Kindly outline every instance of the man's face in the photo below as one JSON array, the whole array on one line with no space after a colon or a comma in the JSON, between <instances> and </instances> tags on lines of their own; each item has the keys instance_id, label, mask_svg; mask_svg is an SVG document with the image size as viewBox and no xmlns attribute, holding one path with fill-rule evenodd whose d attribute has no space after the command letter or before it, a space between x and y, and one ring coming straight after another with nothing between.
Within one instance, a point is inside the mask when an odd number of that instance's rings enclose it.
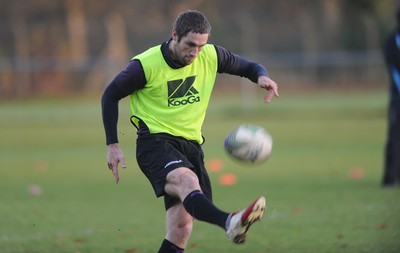
<instances>
[{"instance_id":1,"label":"man's face","mask_svg":"<svg viewBox=\"0 0 400 253\"><path fill-rule=\"evenodd\" d=\"M172 32L173 40L174 42L172 52L174 58L184 65L188 65L191 64L203 48L206 43L207 43L209 35L208 33L204 34L190 32L185 36L181 38L178 43L178 38L175 31Z\"/></svg>"}]
</instances>

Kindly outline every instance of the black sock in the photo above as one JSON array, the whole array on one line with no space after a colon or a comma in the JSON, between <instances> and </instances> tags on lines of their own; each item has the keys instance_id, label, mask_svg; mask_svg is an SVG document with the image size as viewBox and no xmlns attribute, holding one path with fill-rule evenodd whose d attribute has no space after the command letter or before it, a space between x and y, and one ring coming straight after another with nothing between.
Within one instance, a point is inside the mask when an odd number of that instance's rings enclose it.
<instances>
[{"instance_id":1,"label":"black sock","mask_svg":"<svg viewBox=\"0 0 400 253\"><path fill-rule=\"evenodd\" d=\"M219 210L200 190L196 190L192 192L184 199L183 204L187 212L197 219L203 221L220 226L221 228L226 229L226 221L229 215L230 214Z\"/></svg>"},{"instance_id":2,"label":"black sock","mask_svg":"<svg viewBox=\"0 0 400 253\"><path fill-rule=\"evenodd\" d=\"M159 253L184 253L184 249L181 248L177 246L171 242L166 239L164 239L158 252Z\"/></svg>"}]
</instances>

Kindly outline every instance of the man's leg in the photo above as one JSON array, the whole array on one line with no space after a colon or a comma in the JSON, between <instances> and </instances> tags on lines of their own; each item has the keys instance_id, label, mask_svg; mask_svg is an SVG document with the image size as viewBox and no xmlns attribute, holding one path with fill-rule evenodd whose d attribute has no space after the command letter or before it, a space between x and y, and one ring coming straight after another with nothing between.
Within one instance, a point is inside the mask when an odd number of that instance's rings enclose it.
<instances>
[{"instance_id":1,"label":"man's leg","mask_svg":"<svg viewBox=\"0 0 400 253\"><path fill-rule=\"evenodd\" d=\"M236 213L227 213L220 210L201 192L200 186L196 174L187 168L181 167L170 172L167 176L166 181L165 190L169 195L179 197L182 202L185 209L190 215L199 220L211 223L219 226L226 231L229 239L238 244L245 242L247 232L250 226L255 222L261 219L265 209L265 197L258 197L248 208Z\"/></svg>"},{"instance_id":2,"label":"man's leg","mask_svg":"<svg viewBox=\"0 0 400 253\"><path fill-rule=\"evenodd\" d=\"M224 212L220 210L202 193L197 176L194 172L187 168L182 167L174 170L170 172L167 176L166 181L165 190L169 195L178 197L181 201L185 209L190 215L199 220L208 222L217 225L226 230L226 221L229 215L229 213Z\"/></svg>"},{"instance_id":3,"label":"man's leg","mask_svg":"<svg viewBox=\"0 0 400 253\"><path fill-rule=\"evenodd\" d=\"M167 233L165 238L158 253L183 253L191 234L194 218L189 214L188 214L182 204L180 203L171 207L167 210L166 215Z\"/></svg>"},{"instance_id":4,"label":"man's leg","mask_svg":"<svg viewBox=\"0 0 400 253\"><path fill-rule=\"evenodd\" d=\"M186 244L190 237L192 230L194 218L188 213L186 211L181 203L176 205L175 205L167 210L166 217L167 221L167 232L166 239L173 243L181 248L185 248Z\"/></svg>"}]
</instances>

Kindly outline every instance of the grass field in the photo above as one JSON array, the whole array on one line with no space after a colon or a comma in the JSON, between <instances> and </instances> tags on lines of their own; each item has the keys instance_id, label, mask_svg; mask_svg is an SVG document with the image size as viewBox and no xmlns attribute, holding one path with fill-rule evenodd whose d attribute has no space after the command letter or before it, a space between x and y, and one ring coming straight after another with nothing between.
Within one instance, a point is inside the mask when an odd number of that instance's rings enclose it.
<instances>
[{"instance_id":1,"label":"grass field","mask_svg":"<svg viewBox=\"0 0 400 253\"><path fill-rule=\"evenodd\" d=\"M291 94L282 94L266 107L262 102L261 94L257 94L257 100L243 109L240 98L215 96L212 100L204 127L206 162L221 161L223 165L220 171L209 171L214 187L214 200L220 208L231 211L242 208L259 195L266 195L268 208L263 220L252 227L246 245L236 246L229 242L220 228L203 223L197 222L186 252L251 253L323 253L348 252L379 253L400 252L400 188L383 189L380 185L386 129L386 91L370 92ZM48 99L20 102L1 102L0 108L0 253L156 253L165 233L163 201L155 198L150 186L138 168L135 159L135 132L129 123L127 100L121 103L119 133L128 168L120 172L121 182L116 186L106 164L106 150L98 99ZM224 134L241 123L255 123L266 127L274 138L273 154L265 164L250 166L232 161L223 151ZM232 185L221 185L218 180L226 173L236 174L237 182Z\"/></svg>"}]
</instances>

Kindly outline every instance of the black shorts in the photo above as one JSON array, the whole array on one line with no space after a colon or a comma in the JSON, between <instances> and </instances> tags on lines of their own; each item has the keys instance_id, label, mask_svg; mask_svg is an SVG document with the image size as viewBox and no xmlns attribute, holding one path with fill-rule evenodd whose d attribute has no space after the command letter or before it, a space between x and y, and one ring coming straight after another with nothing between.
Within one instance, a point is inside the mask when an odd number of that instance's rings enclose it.
<instances>
[{"instance_id":1,"label":"black shorts","mask_svg":"<svg viewBox=\"0 0 400 253\"><path fill-rule=\"evenodd\" d=\"M147 134L138 137L136 151L137 161L140 168L151 184L157 197L164 196L164 201L166 210L180 201L180 199L169 195L164 191L167 174L173 170L180 167L186 167L192 170L197 175L201 189L207 198L209 198L212 202L212 192L210 180L204 164L204 154L200 145L194 141L189 141L183 138L173 136L166 134Z\"/></svg>"}]
</instances>

